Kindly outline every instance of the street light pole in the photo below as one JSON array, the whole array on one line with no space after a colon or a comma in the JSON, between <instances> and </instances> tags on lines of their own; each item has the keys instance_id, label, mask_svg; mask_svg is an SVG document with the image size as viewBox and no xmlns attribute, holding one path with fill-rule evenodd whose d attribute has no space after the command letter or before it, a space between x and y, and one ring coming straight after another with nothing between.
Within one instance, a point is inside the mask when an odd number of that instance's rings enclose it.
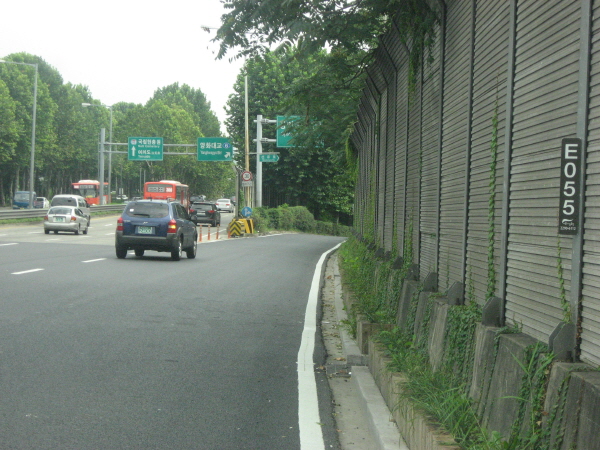
<instances>
[{"instance_id":1,"label":"street light pole","mask_svg":"<svg viewBox=\"0 0 600 450\"><path fill-rule=\"evenodd\" d=\"M36 125L37 96L38 65L37 63L32 64L28 63L0 60L0 63L4 63L31 66L35 68L34 83L34 96L33 101L32 124L31 146L30 155L29 187L29 208L32 209L34 200L33 197L35 169L34 171L35 155Z\"/></svg>"},{"instance_id":2,"label":"street light pole","mask_svg":"<svg viewBox=\"0 0 600 450\"><path fill-rule=\"evenodd\" d=\"M96 104L86 103L82 103L83 107L97 106L102 107L109 109L110 113L109 134L109 142L110 140L109 149L109 159L108 170L109 168L108 177L108 196L110 197L111 190L112 160L112 155L113 149L112 145L113 141L113 105ZM101 158L104 158L104 152L101 152ZM102 160L102 162L102 168L104 165ZM103 191L103 186L101 186L101 187Z\"/></svg>"}]
</instances>

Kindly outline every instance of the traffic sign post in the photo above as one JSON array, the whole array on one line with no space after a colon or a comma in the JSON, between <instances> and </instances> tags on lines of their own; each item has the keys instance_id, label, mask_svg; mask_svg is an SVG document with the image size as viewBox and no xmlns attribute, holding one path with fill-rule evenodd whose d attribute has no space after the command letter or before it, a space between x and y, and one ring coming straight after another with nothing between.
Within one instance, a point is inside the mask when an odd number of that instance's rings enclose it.
<instances>
[{"instance_id":1,"label":"traffic sign post","mask_svg":"<svg viewBox=\"0 0 600 450\"><path fill-rule=\"evenodd\" d=\"M233 146L228 138L214 137L203 137L197 139L197 157L198 161L233 161Z\"/></svg>"},{"instance_id":2,"label":"traffic sign post","mask_svg":"<svg viewBox=\"0 0 600 450\"><path fill-rule=\"evenodd\" d=\"M149 161L163 161L163 137L128 137L128 160L133 161L138 161L142 160Z\"/></svg>"}]
</instances>

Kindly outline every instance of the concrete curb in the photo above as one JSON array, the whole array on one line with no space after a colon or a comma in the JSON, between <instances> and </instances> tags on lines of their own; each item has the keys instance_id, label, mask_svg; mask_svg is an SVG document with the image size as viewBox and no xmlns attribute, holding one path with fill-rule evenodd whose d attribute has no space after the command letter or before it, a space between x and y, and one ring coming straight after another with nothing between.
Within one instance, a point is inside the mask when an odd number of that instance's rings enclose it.
<instances>
[{"instance_id":1,"label":"concrete curb","mask_svg":"<svg viewBox=\"0 0 600 450\"><path fill-rule=\"evenodd\" d=\"M358 402L361 406L365 420L377 446L375 450L409 450L401 436L397 426L392 419L392 415L383 398L367 365L367 356L361 353L356 342L344 327L339 328L343 351L349 368L351 372L351 381L355 385L358 397ZM334 265L335 307L338 323L343 323L348 318L343 304L341 279L336 259Z\"/></svg>"},{"instance_id":2,"label":"concrete curb","mask_svg":"<svg viewBox=\"0 0 600 450\"><path fill-rule=\"evenodd\" d=\"M377 450L409 450L402 438L396 425L392 420L392 416L368 368L367 367L355 366L352 370L351 380L355 385L359 394L359 400L362 406L365 417L369 424L369 428L376 441Z\"/></svg>"}]
</instances>

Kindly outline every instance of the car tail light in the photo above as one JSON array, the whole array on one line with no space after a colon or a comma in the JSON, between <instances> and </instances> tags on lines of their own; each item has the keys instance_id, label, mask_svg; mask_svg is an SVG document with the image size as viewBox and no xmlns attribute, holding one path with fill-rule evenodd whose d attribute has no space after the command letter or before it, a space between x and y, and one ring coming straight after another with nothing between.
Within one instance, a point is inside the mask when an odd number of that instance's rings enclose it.
<instances>
[{"instance_id":1,"label":"car tail light","mask_svg":"<svg viewBox=\"0 0 600 450\"><path fill-rule=\"evenodd\" d=\"M123 231L123 220L120 216L117 221L117 226L116 231Z\"/></svg>"},{"instance_id":2,"label":"car tail light","mask_svg":"<svg viewBox=\"0 0 600 450\"><path fill-rule=\"evenodd\" d=\"M171 219L168 224L167 229L167 233L176 233L177 231L177 224L176 220L172 219Z\"/></svg>"},{"instance_id":3,"label":"car tail light","mask_svg":"<svg viewBox=\"0 0 600 450\"><path fill-rule=\"evenodd\" d=\"M193 214L197 211L193 209L190 209L189 213L190 211L190 214Z\"/></svg>"},{"instance_id":4,"label":"car tail light","mask_svg":"<svg viewBox=\"0 0 600 450\"><path fill-rule=\"evenodd\" d=\"M71 219L69 219L73 222L77 220L76 216L71 216Z\"/></svg>"},{"instance_id":5,"label":"car tail light","mask_svg":"<svg viewBox=\"0 0 600 450\"><path fill-rule=\"evenodd\" d=\"M208 213L210 214L212 214L216 211L213 210L209 210Z\"/></svg>"},{"instance_id":6,"label":"car tail light","mask_svg":"<svg viewBox=\"0 0 600 450\"><path fill-rule=\"evenodd\" d=\"M50 220L48 219L48 215L45 215L44 218L45 222L46 221Z\"/></svg>"}]
</instances>

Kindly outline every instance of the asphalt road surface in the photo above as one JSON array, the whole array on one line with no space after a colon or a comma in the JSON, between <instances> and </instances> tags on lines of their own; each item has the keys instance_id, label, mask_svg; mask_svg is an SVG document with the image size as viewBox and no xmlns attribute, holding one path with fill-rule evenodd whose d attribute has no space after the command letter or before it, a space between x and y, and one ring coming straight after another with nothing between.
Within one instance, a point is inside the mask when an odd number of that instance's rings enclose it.
<instances>
[{"instance_id":1,"label":"asphalt road surface","mask_svg":"<svg viewBox=\"0 0 600 450\"><path fill-rule=\"evenodd\" d=\"M317 264L322 255L343 240L335 237L295 234L213 241L199 245L197 258L173 262L168 253L149 252L142 258L116 259L114 248L115 217L93 218L88 235L44 234L41 225L0 226L0 449L295 449L308 450L311 444L301 438L303 426L298 395L310 404L310 395L304 396L297 363L306 332L305 315Z\"/></svg>"}]
</instances>

